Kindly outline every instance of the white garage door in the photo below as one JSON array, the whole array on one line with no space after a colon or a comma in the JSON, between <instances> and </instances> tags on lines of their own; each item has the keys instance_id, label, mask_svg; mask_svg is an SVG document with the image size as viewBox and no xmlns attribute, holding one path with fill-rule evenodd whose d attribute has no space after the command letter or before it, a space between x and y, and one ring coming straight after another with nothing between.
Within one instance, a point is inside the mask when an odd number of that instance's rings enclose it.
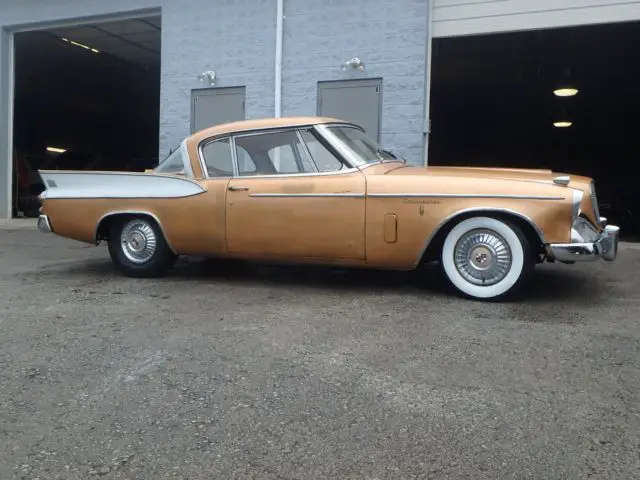
<instances>
[{"instance_id":1,"label":"white garage door","mask_svg":"<svg viewBox=\"0 0 640 480\"><path fill-rule=\"evenodd\" d=\"M433 37L445 37L535 29L640 20L640 0L433 0Z\"/></svg>"}]
</instances>

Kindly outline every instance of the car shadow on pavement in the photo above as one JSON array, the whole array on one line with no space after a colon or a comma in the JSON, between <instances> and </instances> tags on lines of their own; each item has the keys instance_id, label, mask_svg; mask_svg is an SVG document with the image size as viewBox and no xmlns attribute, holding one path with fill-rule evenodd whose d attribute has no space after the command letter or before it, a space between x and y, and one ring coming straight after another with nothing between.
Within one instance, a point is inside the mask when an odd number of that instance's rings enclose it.
<instances>
[{"instance_id":1,"label":"car shadow on pavement","mask_svg":"<svg viewBox=\"0 0 640 480\"><path fill-rule=\"evenodd\" d=\"M414 271L405 272L355 268L343 268L309 265L276 265L238 260L189 258L180 260L166 276L153 280L163 282L218 281L257 285L277 285L324 290L342 288L361 293L403 292L426 293L437 296L456 298L456 294L441 273L438 264L425 265ZM512 300L535 304L551 300L566 301L578 300L597 303L606 288L595 273L538 266L530 285L521 295ZM47 271L39 271L38 276L55 274L100 276L118 278L119 274L109 260L97 259L77 263L60 265Z\"/></svg>"},{"instance_id":2,"label":"car shadow on pavement","mask_svg":"<svg viewBox=\"0 0 640 480\"><path fill-rule=\"evenodd\" d=\"M171 277L186 280L200 279L217 281L221 280L243 283L279 285L318 289L334 289L338 287L360 292L401 291L422 289L426 286L435 293L446 293L446 285L436 273L420 277L416 272L388 271L358 268L346 268L311 265L281 265L235 260L219 260L215 259L191 260L180 261L170 273Z\"/></svg>"},{"instance_id":3,"label":"car shadow on pavement","mask_svg":"<svg viewBox=\"0 0 640 480\"><path fill-rule=\"evenodd\" d=\"M198 278L203 279L276 284L323 289L341 287L360 292L403 291L423 292L438 296L456 297L456 293L443 276L437 263L422 266L414 271L389 271L353 268L335 268L323 266L273 265L235 260L206 260L180 261L169 275L174 278L178 277L186 280ZM601 291L597 276L555 268L537 267L529 287L519 296L512 300L534 303L551 300L585 300L596 301Z\"/></svg>"}]
</instances>

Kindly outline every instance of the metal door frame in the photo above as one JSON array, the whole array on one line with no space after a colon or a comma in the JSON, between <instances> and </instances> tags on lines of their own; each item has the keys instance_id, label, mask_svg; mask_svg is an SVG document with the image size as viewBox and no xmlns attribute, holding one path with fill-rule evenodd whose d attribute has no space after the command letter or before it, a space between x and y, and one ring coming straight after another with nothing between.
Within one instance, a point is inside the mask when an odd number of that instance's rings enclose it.
<instances>
[{"instance_id":1,"label":"metal door frame","mask_svg":"<svg viewBox=\"0 0 640 480\"><path fill-rule=\"evenodd\" d=\"M243 105L244 117L246 120L246 86L230 86L226 87L212 87L196 88L191 90L190 131L191 134L195 133L195 111L196 99L201 96L231 95L241 93L243 96Z\"/></svg>"},{"instance_id":2,"label":"metal door frame","mask_svg":"<svg viewBox=\"0 0 640 480\"><path fill-rule=\"evenodd\" d=\"M383 77L372 77L370 78L320 81L317 82L317 114L321 116L321 108L322 100L321 91L333 88L352 88L369 87L373 86L378 87L379 91L378 113L378 137L374 139L379 142L382 133L383 91Z\"/></svg>"}]
</instances>

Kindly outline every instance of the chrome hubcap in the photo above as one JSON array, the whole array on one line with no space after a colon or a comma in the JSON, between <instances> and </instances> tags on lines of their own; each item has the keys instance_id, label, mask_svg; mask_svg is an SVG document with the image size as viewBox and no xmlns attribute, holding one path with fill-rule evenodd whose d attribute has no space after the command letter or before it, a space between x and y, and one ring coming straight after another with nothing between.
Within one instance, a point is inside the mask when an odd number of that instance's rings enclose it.
<instances>
[{"instance_id":1,"label":"chrome hubcap","mask_svg":"<svg viewBox=\"0 0 640 480\"><path fill-rule=\"evenodd\" d=\"M454 250L454 263L460 274L468 281L476 285L490 286L499 282L509 273L512 262L512 253L505 239L495 231L484 229L476 229L468 232L458 240Z\"/></svg>"},{"instance_id":2,"label":"chrome hubcap","mask_svg":"<svg viewBox=\"0 0 640 480\"><path fill-rule=\"evenodd\" d=\"M157 244L156 234L151 226L147 221L140 219L136 219L129 222L123 229L121 235L121 243L123 252L126 258L132 262L140 264L149 261L155 252Z\"/></svg>"}]
</instances>

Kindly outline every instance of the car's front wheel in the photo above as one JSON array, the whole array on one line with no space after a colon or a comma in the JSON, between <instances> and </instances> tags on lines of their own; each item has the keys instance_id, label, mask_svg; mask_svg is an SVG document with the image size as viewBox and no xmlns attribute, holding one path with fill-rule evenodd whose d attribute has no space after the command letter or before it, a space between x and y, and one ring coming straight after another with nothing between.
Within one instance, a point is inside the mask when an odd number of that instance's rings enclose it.
<instances>
[{"instance_id":1,"label":"car's front wheel","mask_svg":"<svg viewBox=\"0 0 640 480\"><path fill-rule=\"evenodd\" d=\"M473 217L456 224L445 238L441 254L441 265L448 280L459 292L468 297L484 300L502 300L518 292L528 279L534 267L535 263L528 240L517 225L490 217Z\"/></svg>"},{"instance_id":2,"label":"car's front wheel","mask_svg":"<svg viewBox=\"0 0 640 480\"><path fill-rule=\"evenodd\" d=\"M110 229L109 240L109 252L112 260L118 269L127 276L134 277L156 277L162 275L175 264L177 257L171 250L161 230L155 221L147 217L139 216L139 217L119 219L113 222Z\"/></svg>"}]
</instances>

